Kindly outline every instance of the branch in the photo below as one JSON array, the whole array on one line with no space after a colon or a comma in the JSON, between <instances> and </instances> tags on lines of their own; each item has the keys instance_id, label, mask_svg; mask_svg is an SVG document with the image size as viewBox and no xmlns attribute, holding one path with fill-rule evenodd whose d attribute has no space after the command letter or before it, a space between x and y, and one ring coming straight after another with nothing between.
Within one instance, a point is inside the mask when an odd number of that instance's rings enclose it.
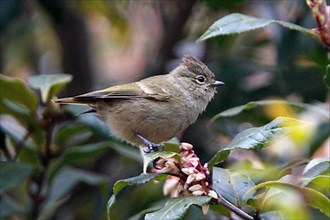
<instances>
[{"instance_id":1,"label":"branch","mask_svg":"<svg viewBox=\"0 0 330 220\"><path fill-rule=\"evenodd\" d=\"M31 134L32 133L32 129L30 128L28 128L27 132L22 139L22 140L19 141L16 146L15 151L16 151L15 154L14 159L13 157L14 162L17 158L21 149L28 138Z\"/></svg>"},{"instance_id":2,"label":"branch","mask_svg":"<svg viewBox=\"0 0 330 220\"><path fill-rule=\"evenodd\" d=\"M220 204L224 206L236 214L244 219L249 220L254 220L254 218L239 208L235 206L220 195L218 193L218 204Z\"/></svg>"}]
</instances>

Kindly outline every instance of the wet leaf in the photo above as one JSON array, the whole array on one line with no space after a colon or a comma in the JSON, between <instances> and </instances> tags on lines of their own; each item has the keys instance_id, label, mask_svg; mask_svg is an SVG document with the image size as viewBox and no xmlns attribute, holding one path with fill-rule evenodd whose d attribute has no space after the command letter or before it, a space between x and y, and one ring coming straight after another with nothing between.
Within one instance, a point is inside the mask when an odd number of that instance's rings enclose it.
<instances>
[{"instance_id":1,"label":"wet leaf","mask_svg":"<svg viewBox=\"0 0 330 220\"><path fill-rule=\"evenodd\" d=\"M0 161L0 166L1 170L0 175L0 193L1 193L7 190L23 183L29 177L32 172L33 168L33 166L29 164L18 162L6 162Z\"/></svg>"},{"instance_id":2,"label":"wet leaf","mask_svg":"<svg viewBox=\"0 0 330 220\"><path fill-rule=\"evenodd\" d=\"M303 174L303 176L308 177L315 177L318 175L323 174L321 173L328 171L329 173L330 165L330 159L328 158L316 158L312 160L311 160L304 169Z\"/></svg>"},{"instance_id":3,"label":"wet leaf","mask_svg":"<svg viewBox=\"0 0 330 220\"><path fill-rule=\"evenodd\" d=\"M113 195L109 198L107 206L107 211L108 219L110 220L111 218L111 210L116 199L116 197L120 191L124 189L126 186L139 185L144 184L158 177L167 176L163 174L158 174L154 173L144 174L144 173L138 176L126 179L120 180L116 182L113 188Z\"/></svg>"},{"instance_id":4,"label":"wet leaf","mask_svg":"<svg viewBox=\"0 0 330 220\"><path fill-rule=\"evenodd\" d=\"M55 139L56 144L62 148L64 148L67 146L73 146L81 144L86 143L86 141L92 134L92 133L89 128L85 125L77 123L73 123L75 124L69 124L62 128L58 130L56 134Z\"/></svg>"},{"instance_id":5,"label":"wet leaf","mask_svg":"<svg viewBox=\"0 0 330 220\"><path fill-rule=\"evenodd\" d=\"M45 75L38 75L30 76L28 80L29 84L34 88L40 90L42 102L45 103L53 97L56 96L59 91L68 83L72 80L72 76L67 74L49 74Z\"/></svg>"},{"instance_id":6,"label":"wet leaf","mask_svg":"<svg viewBox=\"0 0 330 220\"><path fill-rule=\"evenodd\" d=\"M263 19L238 13L234 13L226 16L220 19L215 22L198 38L197 42L206 40L213 37L225 35L235 34L239 34L244 32L251 31L257 29L263 28L271 24L278 24L289 29L298 31L302 33L310 36L316 39L319 39L319 36L311 30L295 24L287 22L277 20Z\"/></svg>"},{"instance_id":7,"label":"wet leaf","mask_svg":"<svg viewBox=\"0 0 330 220\"><path fill-rule=\"evenodd\" d=\"M280 118L275 119L269 123L261 127L256 127L247 129L240 133L236 135L228 146L222 150L216 153L211 159L209 163L209 169L212 170L214 165L220 163L228 157L231 150L238 149L243 149L247 150L254 149L259 149L265 147L269 142L273 138L280 135L285 133L289 127L290 122L296 122L297 120L290 118L278 117Z\"/></svg>"},{"instance_id":8,"label":"wet leaf","mask_svg":"<svg viewBox=\"0 0 330 220\"><path fill-rule=\"evenodd\" d=\"M26 214L26 210L17 202L9 196L5 194L3 195L1 195L1 206L0 219L8 219L4 217L7 217L11 215L22 215Z\"/></svg>"},{"instance_id":9,"label":"wet leaf","mask_svg":"<svg viewBox=\"0 0 330 220\"><path fill-rule=\"evenodd\" d=\"M324 77L324 80L327 87L330 88L330 64L328 65L327 65L326 69L326 73Z\"/></svg>"},{"instance_id":10,"label":"wet leaf","mask_svg":"<svg viewBox=\"0 0 330 220\"><path fill-rule=\"evenodd\" d=\"M268 198L277 194L281 193L281 189L286 188L290 188L299 192L302 193L307 200L308 205L314 208L316 208L328 216L330 216L330 200L326 196L319 192L313 189L306 187L297 186L297 185L285 182L285 180L281 180L277 181L269 181L261 183L248 190L245 194L244 197L249 195L252 192L265 187L277 188L279 190L273 191L268 191L267 195L266 195Z\"/></svg>"},{"instance_id":11,"label":"wet leaf","mask_svg":"<svg viewBox=\"0 0 330 220\"><path fill-rule=\"evenodd\" d=\"M255 186L255 184L247 177L243 176L238 173L234 172L231 172L225 169L224 169L216 167L213 169L212 184L212 188L220 195L221 195L227 200L236 206L241 206L246 203L249 199L253 197L254 193L249 194L249 196L243 198L243 195L249 190Z\"/></svg>"},{"instance_id":12,"label":"wet leaf","mask_svg":"<svg viewBox=\"0 0 330 220\"><path fill-rule=\"evenodd\" d=\"M172 198L168 200L163 208L155 212L150 213L145 216L145 219L148 220L158 219L161 220L168 220L181 219L187 211L191 205L196 205L201 206L207 204L211 199L211 197L203 196L191 196L187 197L182 197Z\"/></svg>"},{"instance_id":13,"label":"wet leaf","mask_svg":"<svg viewBox=\"0 0 330 220\"><path fill-rule=\"evenodd\" d=\"M263 220L281 220L283 219L280 212L276 211L271 211L269 212L261 213L260 215L260 219Z\"/></svg>"},{"instance_id":14,"label":"wet leaf","mask_svg":"<svg viewBox=\"0 0 330 220\"><path fill-rule=\"evenodd\" d=\"M33 113L37 110L38 104L38 99L35 93L27 87L25 83L21 80L16 78L10 77L5 76L0 74L0 113L6 112L16 108L16 112L25 113L29 112ZM8 107L8 100L13 105L17 106ZM7 99L7 105L5 103Z\"/></svg>"},{"instance_id":15,"label":"wet leaf","mask_svg":"<svg viewBox=\"0 0 330 220\"><path fill-rule=\"evenodd\" d=\"M51 186L47 199L44 203L41 213L39 217L41 219L49 219L60 205L68 199L70 195L72 190L78 183L83 182L90 185L98 186L102 192L104 194L108 193L109 183L107 176L90 172L70 167L66 167L61 170L54 180Z\"/></svg>"},{"instance_id":16,"label":"wet leaf","mask_svg":"<svg viewBox=\"0 0 330 220\"><path fill-rule=\"evenodd\" d=\"M162 174L151 173L147 173L149 174L142 174L138 176L126 179L120 180L116 182L113 188L113 192L115 196L124 188L127 186L138 185L140 185L150 181L157 177L161 175Z\"/></svg>"},{"instance_id":17,"label":"wet leaf","mask_svg":"<svg viewBox=\"0 0 330 220\"><path fill-rule=\"evenodd\" d=\"M109 149L109 143L107 142L100 142L102 143L97 143L80 146L68 148L60 158L54 163L50 169L49 173L49 177L51 181L57 174L61 169L63 167L67 165L70 165L84 162L93 159L98 155L105 151L105 150Z\"/></svg>"},{"instance_id":18,"label":"wet leaf","mask_svg":"<svg viewBox=\"0 0 330 220\"><path fill-rule=\"evenodd\" d=\"M290 107L297 110L309 110L321 115L322 115L327 118L329 118L328 112L324 111L323 110L319 108L309 104L296 102L292 102L281 100L264 100L260 101L253 101L243 105L231 108L219 113L212 117L211 122L213 122L218 119L222 117L231 117L236 116L240 114L245 111L254 109L258 107L268 106L281 105L289 106Z\"/></svg>"}]
</instances>

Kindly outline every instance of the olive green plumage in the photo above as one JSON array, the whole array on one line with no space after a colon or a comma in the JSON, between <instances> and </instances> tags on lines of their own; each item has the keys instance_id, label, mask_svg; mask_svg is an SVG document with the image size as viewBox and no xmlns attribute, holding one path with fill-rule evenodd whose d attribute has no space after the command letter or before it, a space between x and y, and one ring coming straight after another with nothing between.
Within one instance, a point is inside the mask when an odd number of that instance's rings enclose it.
<instances>
[{"instance_id":1,"label":"olive green plumage","mask_svg":"<svg viewBox=\"0 0 330 220\"><path fill-rule=\"evenodd\" d=\"M152 142L157 143L168 140L173 137L196 121L198 115L204 111L207 105L213 97L216 92L216 87L224 83L215 80L215 76L208 68L205 64L190 55L185 55L182 63L168 74L150 77L137 82L114 86L101 90L69 98L58 99L54 101L63 104L81 104L88 105L94 109L98 115L110 128L111 134L134 145L143 146L143 142L136 136L137 133Z\"/></svg>"}]
</instances>

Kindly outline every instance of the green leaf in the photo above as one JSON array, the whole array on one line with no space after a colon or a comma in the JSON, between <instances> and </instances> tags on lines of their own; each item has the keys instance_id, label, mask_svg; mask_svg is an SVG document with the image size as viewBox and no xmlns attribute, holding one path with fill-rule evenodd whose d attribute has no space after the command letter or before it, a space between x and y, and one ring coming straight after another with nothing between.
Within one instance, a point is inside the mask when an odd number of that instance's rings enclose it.
<instances>
[{"instance_id":1,"label":"green leaf","mask_svg":"<svg viewBox=\"0 0 330 220\"><path fill-rule=\"evenodd\" d=\"M53 97L56 96L59 91L68 83L72 80L72 76L67 74L49 74L45 75L38 75L30 76L28 80L28 81L32 88L39 89L41 93L42 102L45 103Z\"/></svg>"},{"instance_id":2,"label":"green leaf","mask_svg":"<svg viewBox=\"0 0 330 220\"><path fill-rule=\"evenodd\" d=\"M330 136L330 122L328 119L328 122L326 122L322 123L317 126L316 130L311 138L312 139L305 144L305 145L308 150L308 156L310 157L321 147L322 147L325 142Z\"/></svg>"},{"instance_id":3,"label":"green leaf","mask_svg":"<svg viewBox=\"0 0 330 220\"><path fill-rule=\"evenodd\" d=\"M14 144L16 144L24 139L26 139L23 144L22 147L28 147L36 149L39 147L43 146L44 141L45 139L44 137L45 133L36 120L30 116L23 116L22 119L24 120L19 120L19 118L15 117L10 116L12 115L2 115L1 118L0 129L12 140ZM32 139L28 138L32 136Z\"/></svg>"},{"instance_id":4,"label":"green leaf","mask_svg":"<svg viewBox=\"0 0 330 220\"><path fill-rule=\"evenodd\" d=\"M83 114L78 117L78 122L82 123L86 125L92 130L93 130L95 134L106 140L112 140L111 136L110 135L109 130L107 126L104 122L100 120L93 114ZM66 108L69 109L70 112L75 112L75 109L77 109L77 107L72 105L72 106Z\"/></svg>"},{"instance_id":5,"label":"green leaf","mask_svg":"<svg viewBox=\"0 0 330 220\"><path fill-rule=\"evenodd\" d=\"M0 128L7 136L8 137L15 142L18 142L22 140L26 134L27 130L19 124L19 122L14 118L10 116L6 115L2 116L1 115L1 119ZM33 146L31 141L28 141L24 144L31 147Z\"/></svg>"},{"instance_id":6,"label":"green leaf","mask_svg":"<svg viewBox=\"0 0 330 220\"><path fill-rule=\"evenodd\" d=\"M329 195L330 189L329 190L330 183L330 176L324 175L320 175L313 177L308 177L292 175L286 175L279 179L280 182L287 183L303 187L307 186L310 188L312 188L320 192L328 193Z\"/></svg>"},{"instance_id":7,"label":"green leaf","mask_svg":"<svg viewBox=\"0 0 330 220\"><path fill-rule=\"evenodd\" d=\"M30 175L32 172L33 168L34 167L29 164L18 162L6 162L0 161L0 193L1 193L7 190L23 183Z\"/></svg>"},{"instance_id":8,"label":"green leaf","mask_svg":"<svg viewBox=\"0 0 330 220\"><path fill-rule=\"evenodd\" d=\"M18 215L22 215L26 214L26 212L24 208L9 196L5 194L4 194L2 195L1 196L1 204L0 219L8 219L4 217L6 217L14 215L16 216Z\"/></svg>"},{"instance_id":9,"label":"green leaf","mask_svg":"<svg viewBox=\"0 0 330 220\"><path fill-rule=\"evenodd\" d=\"M51 186L49 193L46 200L43 205L41 213L38 219L49 219L59 206L64 203L66 199L68 199L72 190L78 183L83 182L90 185L97 186L102 190L102 194L107 194L109 189L109 182L107 176L85 171L78 169L70 167L65 167L56 177L54 181Z\"/></svg>"},{"instance_id":10,"label":"green leaf","mask_svg":"<svg viewBox=\"0 0 330 220\"><path fill-rule=\"evenodd\" d=\"M85 115L80 115L78 118L78 122L86 126L95 134L104 140L106 140L109 144L109 148L113 149L115 151L119 154L123 156L139 162L143 161L142 160L139 149L137 147L133 147L130 145L124 143L110 136L110 134L107 125L96 117L95 115L91 114L83 114ZM73 114L76 114L86 109L79 106L71 105L67 105L66 109ZM74 131L71 132L75 133Z\"/></svg>"},{"instance_id":11,"label":"green leaf","mask_svg":"<svg viewBox=\"0 0 330 220\"><path fill-rule=\"evenodd\" d=\"M132 146L121 143L119 143L111 141L109 145L109 147L115 151L119 154L127 158L129 158L140 163L142 162L142 158L139 149L136 147L132 147Z\"/></svg>"},{"instance_id":12,"label":"green leaf","mask_svg":"<svg viewBox=\"0 0 330 220\"><path fill-rule=\"evenodd\" d=\"M216 153L214 157L210 161L208 166L211 171L214 165L220 163L228 157L230 151L234 149L244 149L246 150L263 148L268 144L271 139L275 137L285 133L288 129L287 125L293 122L297 122L297 120L290 118L280 117L275 119L269 123L261 127L256 127L247 129L240 133L236 135L228 146L222 150Z\"/></svg>"},{"instance_id":13,"label":"green leaf","mask_svg":"<svg viewBox=\"0 0 330 220\"><path fill-rule=\"evenodd\" d=\"M211 197L203 196L189 196L187 197L182 197L172 198L168 200L163 208L155 212L150 213L145 216L145 220L152 220L156 219L163 220L171 220L178 219L182 218L187 211L191 205L196 205L200 206L208 204L211 199Z\"/></svg>"},{"instance_id":14,"label":"green leaf","mask_svg":"<svg viewBox=\"0 0 330 220\"><path fill-rule=\"evenodd\" d=\"M290 188L296 190L304 195L304 196L307 200L308 205L314 208L316 208L328 216L330 216L330 200L326 196L319 192L313 189L305 187L301 187L294 184L289 183L282 181L268 181L259 184L250 189L245 193L244 197L248 195L252 192L265 187L273 187L281 189L282 188ZM273 197L274 193L278 193L278 191L270 193Z\"/></svg>"},{"instance_id":15,"label":"green leaf","mask_svg":"<svg viewBox=\"0 0 330 220\"><path fill-rule=\"evenodd\" d=\"M211 123L218 119L222 117L232 117L238 115L244 111L249 110L251 110L258 107L266 106L279 105L283 105L288 106L294 109L301 110L309 110L319 114L327 118L329 118L329 116L328 112L324 111L321 109L312 105L304 103L294 102L290 102L282 100L264 100L260 101L256 101L248 102L247 104L228 109L213 116L211 120L210 121Z\"/></svg>"},{"instance_id":16,"label":"green leaf","mask_svg":"<svg viewBox=\"0 0 330 220\"><path fill-rule=\"evenodd\" d=\"M70 165L84 162L93 159L98 155L105 151L105 150L109 149L109 142L100 142L102 143L97 143L80 146L68 148L64 153L51 167L49 173L49 177L50 181L55 177L61 168L67 165Z\"/></svg>"},{"instance_id":17,"label":"green leaf","mask_svg":"<svg viewBox=\"0 0 330 220\"><path fill-rule=\"evenodd\" d=\"M120 191L126 187L126 186L139 185L146 183L158 177L167 176L163 174L152 173L144 174L144 173L138 176L126 179L120 180L116 182L113 188L113 195L109 198L107 206L107 211L108 219L110 220L111 218L111 211L116 199L116 197Z\"/></svg>"},{"instance_id":18,"label":"green leaf","mask_svg":"<svg viewBox=\"0 0 330 220\"><path fill-rule=\"evenodd\" d=\"M55 140L56 144L62 148L62 149L66 147L67 146L73 146L85 143L92 135L92 133L89 128L85 125L77 123L73 123L75 124L69 124L64 127L63 127L56 133Z\"/></svg>"},{"instance_id":19,"label":"green leaf","mask_svg":"<svg viewBox=\"0 0 330 220\"><path fill-rule=\"evenodd\" d=\"M173 138L171 139L167 142L163 143L165 144L165 149L163 150L173 152L180 153L180 149L179 147L180 143L178 139L177 138Z\"/></svg>"},{"instance_id":20,"label":"green leaf","mask_svg":"<svg viewBox=\"0 0 330 220\"><path fill-rule=\"evenodd\" d=\"M240 207L241 206L247 202L250 198L252 198L254 193L249 194L249 196L243 198L243 196L247 191L255 186L253 182L247 177L243 176L238 173L228 171L228 170L216 167L213 169L212 182L212 188L220 195L221 195L227 200L233 204Z\"/></svg>"},{"instance_id":21,"label":"green leaf","mask_svg":"<svg viewBox=\"0 0 330 220\"><path fill-rule=\"evenodd\" d=\"M211 159L208 164L208 168L211 172L213 169L213 167L217 164L221 163L223 161L229 156L230 152L230 150L221 150L217 152Z\"/></svg>"},{"instance_id":22,"label":"green leaf","mask_svg":"<svg viewBox=\"0 0 330 220\"><path fill-rule=\"evenodd\" d=\"M304 169L303 174L303 176L308 177L316 177L316 176L321 174L327 171L329 172L330 166L330 159L328 158L316 158L312 160L311 160Z\"/></svg>"},{"instance_id":23,"label":"green leaf","mask_svg":"<svg viewBox=\"0 0 330 220\"><path fill-rule=\"evenodd\" d=\"M107 214L108 220L111 220L111 211L114 204L116 200L116 196L113 194L109 199L107 205Z\"/></svg>"},{"instance_id":24,"label":"green leaf","mask_svg":"<svg viewBox=\"0 0 330 220\"><path fill-rule=\"evenodd\" d=\"M39 153L36 149L29 146L26 146L22 147L18 156L19 161L26 163L32 164L37 170L43 169L42 168L42 163L40 160Z\"/></svg>"},{"instance_id":25,"label":"green leaf","mask_svg":"<svg viewBox=\"0 0 330 220\"><path fill-rule=\"evenodd\" d=\"M330 196L330 176L326 175L320 175L313 178L309 181L307 186L310 188L312 188L320 192L325 194L326 195Z\"/></svg>"},{"instance_id":26,"label":"green leaf","mask_svg":"<svg viewBox=\"0 0 330 220\"><path fill-rule=\"evenodd\" d=\"M207 39L218 36L234 34L239 34L244 32L251 31L257 29L263 28L271 24L279 24L283 26L292 30L295 30L319 40L319 36L311 30L292 23L277 20L263 19L245 15L239 13L235 13L226 16L220 19L215 22L198 38L197 42L206 40Z\"/></svg>"},{"instance_id":27,"label":"green leaf","mask_svg":"<svg viewBox=\"0 0 330 220\"><path fill-rule=\"evenodd\" d=\"M27 112L32 113L36 112L38 105L38 99L35 93L27 87L25 83L21 80L16 78L10 77L5 76L0 74L0 113L6 113L10 112L14 109L22 114L23 112ZM11 105L17 105L15 106L9 106Z\"/></svg>"},{"instance_id":28,"label":"green leaf","mask_svg":"<svg viewBox=\"0 0 330 220\"><path fill-rule=\"evenodd\" d=\"M325 84L326 84L329 89L330 87L330 64L328 64L326 68L326 73L324 77Z\"/></svg>"},{"instance_id":29,"label":"green leaf","mask_svg":"<svg viewBox=\"0 0 330 220\"><path fill-rule=\"evenodd\" d=\"M138 220L143 219L143 218L147 213L154 212L160 209L162 207L154 206L152 207L151 207L141 211L133 216L132 216L127 220Z\"/></svg>"},{"instance_id":30,"label":"green leaf","mask_svg":"<svg viewBox=\"0 0 330 220\"><path fill-rule=\"evenodd\" d=\"M329 217L330 217L330 200L326 196L319 192L315 190L310 188L304 187L304 194L307 198L307 201L308 205L314 208L318 209L323 213Z\"/></svg>"},{"instance_id":31,"label":"green leaf","mask_svg":"<svg viewBox=\"0 0 330 220\"><path fill-rule=\"evenodd\" d=\"M296 121L295 119L285 118L281 117L275 119L269 123L261 127L256 127L247 129L235 136L233 140L231 142L225 149L226 150L230 150L239 148L240 149L257 149L262 148L269 142L270 138L272 138L281 134L283 134L286 129L285 126L285 122L293 120Z\"/></svg>"},{"instance_id":32,"label":"green leaf","mask_svg":"<svg viewBox=\"0 0 330 220\"><path fill-rule=\"evenodd\" d=\"M262 213L260 215L260 219L263 220L281 220L284 218L281 215L281 213L276 211L272 211L268 212Z\"/></svg>"},{"instance_id":33,"label":"green leaf","mask_svg":"<svg viewBox=\"0 0 330 220\"><path fill-rule=\"evenodd\" d=\"M146 174L142 174L138 176L126 179L120 180L116 182L113 188L113 192L116 197L120 191L124 188L129 185L129 186L136 185L140 185L150 181L157 177L161 175L162 174L153 173L150 173Z\"/></svg>"},{"instance_id":34,"label":"green leaf","mask_svg":"<svg viewBox=\"0 0 330 220\"><path fill-rule=\"evenodd\" d=\"M219 205L210 205L210 210L215 213L222 216L230 217L231 215L231 211L227 208L225 206Z\"/></svg>"}]
</instances>

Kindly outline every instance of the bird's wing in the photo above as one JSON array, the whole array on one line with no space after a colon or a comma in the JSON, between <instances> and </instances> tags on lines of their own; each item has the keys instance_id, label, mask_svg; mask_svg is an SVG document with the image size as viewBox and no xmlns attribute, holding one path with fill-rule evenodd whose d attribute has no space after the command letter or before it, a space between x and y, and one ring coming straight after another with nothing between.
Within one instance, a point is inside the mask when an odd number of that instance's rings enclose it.
<instances>
[{"instance_id":1,"label":"bird's wing","mask_svg":"<svg viewBox=\"0 0 330 220\"><path fill-rule=\"evenodd\" d=\"M143 98L152 99L160 101L165 101L172 96L157 85L145 85L138 82L136 83L131 83L115 86L104 89L69 98L64 98L55 100L56 103L65 104L92 104L97 101L101 100L106 102L115 99L128 99Z\"/></svg>"}]
</instances>

